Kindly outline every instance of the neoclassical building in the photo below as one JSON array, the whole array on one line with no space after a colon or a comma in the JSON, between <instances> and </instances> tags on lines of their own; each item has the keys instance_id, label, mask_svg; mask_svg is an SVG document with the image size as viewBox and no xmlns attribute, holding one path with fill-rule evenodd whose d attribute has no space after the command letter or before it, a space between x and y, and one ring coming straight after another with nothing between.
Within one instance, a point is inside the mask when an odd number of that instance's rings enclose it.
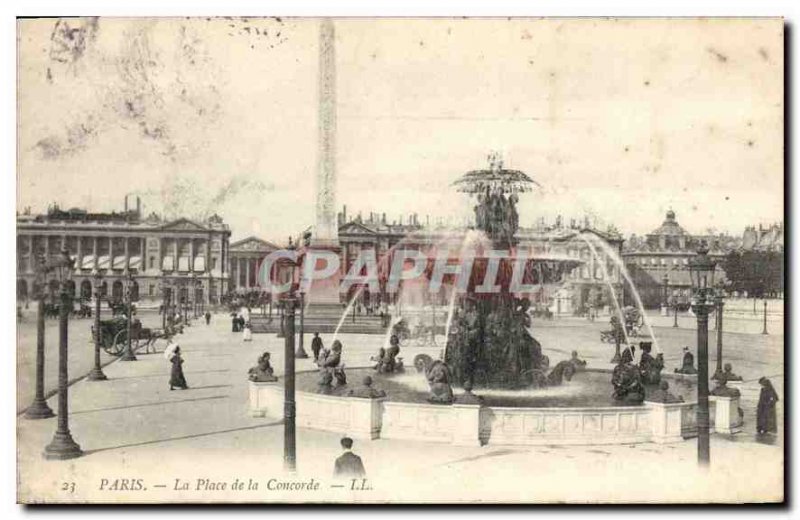
<instances>
[{"instance_id":1,"label":"neoclassical building","mask_svg":"<svg viewBox=\"0 0 800 520\"><path fill-rule=\"evenodd\" d=\"M266 256L281 247L273 243L253 236L235 242L230 245L229 265L228 270L230 274L230 290L235 293L240 293L260 289L263 284L259 276L259 271L263 261Z\"/></svg>"},{"instance_id":2,"label":"neoclassical building","mask_svg":"<svg viewBox=\"0 0 800 520\"><path fill-rule=\"evenodd\" d=\"M581 226L574 219L567 226L560 217L553 225L546 225L543 220L532 227L521 227L516 235L519 240L518 248L529 250L534 255L575 259L579 266L571 270L558 294L542 294L540 302L564 313L581 312L593 297L595 306L611 305L611 290L619 300L622 296L623 285L619 267L612 254L619 260L622 249L623 238L615 231L600 231L592 228L585 223ZM455 230L438 222L431 223L426 217L424 226L416 213L390 221L385 214L371 213L365 218L359 213L355 216L348 216L346 206L338 214L338 240L340 247L340 270L342 275L349 271L353 263L362 250L374 250L380 271L391 264L385 258L398 244L404 248L428 251L433 247L448 245L451 250L458 250L460 238L467 229ZM301 244L310 245L312 232L309 228L300 237ZM363 297L368 300L377 296L363 291ZM440 295L446 301L447 295Z\"/></svg>"},{"instance_id":3,"label":"neoclassical building","mask_svg":"<svg viewBox=\"0 0 800 520\"><path fill-rule=\"evenodd\" d=\"M93 276L98 271L103 277L102 288L111 299L122 300L128 272L132 277L132 292L137 300L155 303L161 300L164 291L175 290L187 300L214 304L228 291L228 262L230 230L218 215L213 215L203 222L182 218L166 222L154 214L142 219L139 201L135 209L129 210L126 205L124 212L91 213L81 209L61 210L55 205L42 215L21 214L17 216L17 295L21 301L31 297L37 257L54 258L65 248L76 263L72 281L72 289L76 297L87 299L91 297ZM58 283L51 279L50 286L54 290Z\"/></svg>"},{"instance_id":4,"label":"neoclassical building","mask_svg":"<svg viewBox=\"0 0 800 520\"><path fill-rule=\"evenodd\" d=\"M625 244L623 255L626 267L636 287L645 307L655 308L674 298L682 305L688 305L691 295L691 280L688 267L691 259L697 254L697 250L701 243L705 242L709 248L709 255L718 261L717 279L725 279L720 265L725 255L741 243L737 237L722 234L714 235L690 234L677 222L675 212L669 209L662 224L644 237L631 236ZM631 300L631 293L626 286L626 299Z\"/></svg>"}]
</instances>

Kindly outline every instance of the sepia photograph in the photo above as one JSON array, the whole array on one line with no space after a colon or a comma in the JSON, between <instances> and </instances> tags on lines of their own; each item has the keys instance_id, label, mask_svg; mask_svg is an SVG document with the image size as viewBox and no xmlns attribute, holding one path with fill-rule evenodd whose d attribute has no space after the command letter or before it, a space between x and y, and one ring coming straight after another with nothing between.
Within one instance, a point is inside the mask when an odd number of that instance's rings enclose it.
<instances>
[{"instance_id":1,"label":"sepia photograph","mask_svg":"<svg viewBox=\"0 0 800 520\"><path fill-rule=\"evenodd\" d=\"M16 19L16 502L24 504L783 504L787 500L786 373L785 134L787 21L780 17L501 17L195 16L20 17Z\"/></svg>"}]
</instances>

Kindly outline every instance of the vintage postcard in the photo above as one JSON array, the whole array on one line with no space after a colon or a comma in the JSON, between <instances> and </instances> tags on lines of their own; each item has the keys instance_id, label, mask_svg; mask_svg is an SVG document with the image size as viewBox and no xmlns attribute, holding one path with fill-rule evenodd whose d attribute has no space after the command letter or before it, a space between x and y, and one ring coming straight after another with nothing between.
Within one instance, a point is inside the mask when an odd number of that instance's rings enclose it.
<instances>
[{"instance_id":1,"label":"vintage postcard","mask_svg":"<svg viewBox=\"0 0 800 520\"><path fill-rule=\"evenodd\" d=\"M774 18L73 18L18 19L16 275L17 317L17 500L22 503L392 503L591 503L777 503L785 500L784 229L784 19Z\"/></svg>"}]
</instances>

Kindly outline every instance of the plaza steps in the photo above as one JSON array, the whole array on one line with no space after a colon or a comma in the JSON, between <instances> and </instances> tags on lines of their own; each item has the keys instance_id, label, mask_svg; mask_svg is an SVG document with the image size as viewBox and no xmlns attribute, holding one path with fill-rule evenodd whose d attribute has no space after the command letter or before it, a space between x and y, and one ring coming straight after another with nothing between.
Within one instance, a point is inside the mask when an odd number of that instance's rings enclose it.
<instances>
[{"instance_id":1,"label":"plaza steps","mask_svg":"<svg viewBox=\"0 0 800 520\"><path fill-rule=\"evenodd\" d=\"M307 307L304 318L304 328L307 333L318 332L322 334L329 334L334 333L345 309L341 304L312 304ZM339 331L340 333L371 334L383 335L386 331L379 315L356 315L354 322L351 312L344 320ZM280 329L280 317L279 313L273 313L271 320L269 315L251 314L250 319L251 328L253 333L277 333ZM300 321L300 316L298 311L295 316L295 327L299 329Z\"/></svg>"}]
</instances>

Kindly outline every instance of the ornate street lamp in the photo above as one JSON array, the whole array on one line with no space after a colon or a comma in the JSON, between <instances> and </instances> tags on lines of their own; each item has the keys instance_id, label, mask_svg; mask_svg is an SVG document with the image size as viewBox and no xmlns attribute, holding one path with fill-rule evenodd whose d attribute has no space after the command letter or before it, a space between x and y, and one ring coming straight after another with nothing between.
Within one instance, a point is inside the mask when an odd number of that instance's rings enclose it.
<instances>
[{"instance_id":1,"label":"ornate street lamp","mask_svg":"<svg viewBox=\"0 0 800 520\"><path fill-rule=\"evenodd\" d=\"M126 290L127 312L126 311L127 318L126 325L127 329L125 350L123 354L120 358L121 361L136 361L137 359L132 350L131 340L132 330L133 298L132 299L133 279L131 271L128 271L126 277Z\"/></svg>"},{"instance_id":2,"label":"ornate street lamp","mask_svg":"<svg viewBox=\"0 0 800 520\"><path fill-rule=\"evenodd\" d=\"M69 311L68 306L72 301L68 288L68 283L71 279L74 268L74 262L71 258L68 251L64 248L58 261L53 263L53 270L57 273L60 286L59 327L59 363L58 386L58 410L57 429L51 442L45 448L43 456L47 459L65 460L81 456L83 453L79 446L73 439L69 430L68 393L68 325Z\"/></svg>"},{"instance_id":3,"label":"ornate street lamp","mask_svg":"<svg viewBox=\"0 0 800 520\"><path fill-rule=\"evenodd\" d=\"M100 320L102 293L102 281L103 277L102 272L98 269L94 269L93 274L95 297L94 330L94 341L95 345L94 354L94 366L91 372L87 375L87 379L91 381L103 381L107 380L107 376L103 373L100 358L100 353L102 346L102 334Z\"/></svg>"},{"instance_id":4,"label":"ornate street lamp","mask_svg":"<svg viewBox=\"0 0 800 520\"><path fill-rule=\"evenodd\" d=\"M44 307L45 289L49 267L46 262L44 256L38 256L37 261L36 272L34 286L34 296L37 301L37 339L36 362L36 391L33 402L26 410L24 416L28 419L42 419L49 418L55 415L48 405L44 396L45 342L45 326Z\"/></svg>"},{"instance_id":5,"label":"ornate street lamp","mask_svg":"<svg viewBox=\"0 0 800 520\"><path fill-rule=\"evenodd\" d=\"M708 256L708 248L705 242L702 242L695 257L690 260L689 268L694 294L692 305L693 310L697 318L698 401L697 416L698 438L698 463L703 466L708 466L710 458L709 427L708 328L708 317L712 307L709 297L713 296L713 282L716 262Z\"/></svg>"},{"instance_id":6,"label":"ornate street lamp","mask_svg":"<svg viewBox=\"0 0 800 520\"><path fill-rule=\"evenodd\" d=\"M673 298L673 311L674 319L673 328L678 328L678 291L677 289L673 291L672 300Z\"/></svg>"},{"instance_id":7,"label":"ornate street lamp","mask_svg":"<svg viewBox=\"0 0 800 520\"><path fill-rule=\"evenodd\" d=\"M295 286L294 282L297 265L293 263L291 269L292 281L290 290L283 301L285 312L285 343L284 356L285 360L284 377L284 469L292 473L296 471L296 428L295 423L296 415L295 392L295 352L294 348L295 332L295 310L297 302L295 295Z\"/></svg>"},{"instance_id":8,"label":"ornate street lamp","mask_svg":"<svg viewBox=\"0 0 800 520\"><path fill-rule=\"evenodd\" d=\"M724 292L721 280L716 287L714 299L714 303L716 315L716 322L715 326L716 330L717 349L716 366L715 372L711 379L718 380L723 376L723 364L722 360L723 356L723 339L722 335L723 329L723 320Z\"/></svg>"},{"instance_id":9,"label":"ornate street lamp","mask_svg":"<svg viewBox=\"0 0 800 520\"><path fill-rule=\"evenodd\" d=\"M306 359L309 357L304 348L304 316L305 300L304 293L300 290L299 295L300 323L299 330L298 346L295 355L296 358L301 359Z\"/></svg>"}]
</instances>

